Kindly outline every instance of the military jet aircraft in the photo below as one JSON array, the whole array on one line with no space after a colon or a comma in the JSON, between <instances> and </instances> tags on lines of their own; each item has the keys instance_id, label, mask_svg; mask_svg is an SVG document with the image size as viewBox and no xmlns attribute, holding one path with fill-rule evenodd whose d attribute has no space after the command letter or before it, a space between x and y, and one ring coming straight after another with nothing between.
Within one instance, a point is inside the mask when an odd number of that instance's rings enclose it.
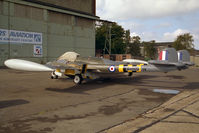
<instances>
[{"instance_id":1,"label":"military jet aircraft","mask_svg":"<svg viewBox=\"0 0 199 133\"><path fill-rule=\"evenodd\" d=\"M64 75L73 78L74 83L78 84L82 84L83 79L92 79L112 77L125 76L132 76L136 72L168 72L174 70L178 70L187 69L189 65L194 65L190 61L188 52L186 50L177 52L181 54L178 54L174 48L167 48L160 52L159 59L157 60L151 60L147 62L146 61L138 60L115 61L110 60L102 58L92 57L82 57L78 54L74 52L66 52L56 60L52 62L48 62L48 63L44 65L29 61L18 59L9 59L4 62L6 66L13 69L31 71L51 71L51 79L56 79Z\"/></svg>"}]
</instances>

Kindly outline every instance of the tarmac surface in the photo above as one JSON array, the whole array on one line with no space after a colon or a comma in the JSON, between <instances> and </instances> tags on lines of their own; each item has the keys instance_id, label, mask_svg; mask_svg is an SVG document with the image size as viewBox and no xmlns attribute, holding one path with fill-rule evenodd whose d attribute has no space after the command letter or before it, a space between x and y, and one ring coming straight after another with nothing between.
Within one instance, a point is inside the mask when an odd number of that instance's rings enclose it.
<instances>
[{"instance_id":1,"label":"tarmac surface","mask_svg":"<svg viewBox=\"0 0 199 133\"><path fill-rule=\"evenodd\" d=\"M136 73L130 78L119 78L107 80L99 80L84 82L81 86L74 85L73 81L69 79L63 78L55 80L50 79L50 73L42 72L26 72L7 69L0 69L0 133L36 133L57 132L61 133L72 132L90 133L97 132L155 132L160 131L165 132L176 131L177 127L183 127L178 130L180 131L190 131L194 132L199 130L198 110L199 110L198 100L199 74L199 68L191 68L184 71L176 71L165 74L166 73ZM177 95L157 93L153 92L153 89L163 89L178 90L181 92ZM188 123L189 128L186 127Z\"/></svg>"},{"instance_id":2,"label":"tarmac surface","mask_svg":"<svg viewBox=\"0 0 199 133\"><path fill-rule=\"evenodd\" d=\"M130 133L134 132L135 133L139 132L144 133L154 133L158 132L165 133L198 133L199 131L199 90L188 90L184 91L178 95L172 98L167 102L158 107L151 110L143 114L136 118L127 121L103 132L110 133Z\"/></svg>"}]
</instances>

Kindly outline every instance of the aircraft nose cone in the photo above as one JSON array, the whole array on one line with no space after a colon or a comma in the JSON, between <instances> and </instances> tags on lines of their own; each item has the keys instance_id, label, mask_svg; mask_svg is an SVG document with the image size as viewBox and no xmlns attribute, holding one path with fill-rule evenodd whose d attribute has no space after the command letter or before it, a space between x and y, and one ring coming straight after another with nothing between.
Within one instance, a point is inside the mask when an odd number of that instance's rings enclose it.
<instances>
[{"instance_id":1,"label":"aircraft nose cone","mask_svg":"<svg viewBox=\"0 0 199 133\"><path fill-rule=\"evenodd\" d=\"M4 62L5 66L9 67L10 68L19 70L32 71L52 71L54 70L44 65L29 61L18 59L10 59L8 60L7 60Z\"/></svg>"},{"instance_id":2,"label":"aircraft nose cone","mask_svg":"<svg viewBox=\"0 0 199 133\"><path fill-rule=\"evenodd\" d=\"M4 63L5 66L9 67L13 65L13 61L11 60L6 60Z\"/></svg>"}]
</instances>

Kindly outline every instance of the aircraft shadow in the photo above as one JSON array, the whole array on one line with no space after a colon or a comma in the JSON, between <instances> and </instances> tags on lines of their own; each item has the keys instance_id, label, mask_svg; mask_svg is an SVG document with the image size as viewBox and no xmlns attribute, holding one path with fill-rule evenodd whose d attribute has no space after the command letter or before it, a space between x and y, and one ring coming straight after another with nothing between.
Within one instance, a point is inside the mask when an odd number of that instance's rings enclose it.
<instances>
[{"instance_id":1,"label":"aircraft shadow","mask_svg":"<svg viewBox=\"0 0 199 133\"><path fill-rule=\"evenodd\" d=\"M44 90L57 92L64 93L71 93L82 94L89 95L89 93L87 93L87 91L97 89L103 88L104 87L113 85L118 84L123 84L134 85L141 84L145 83L141 80L154 78L157 76L149 75L138 75L134 77L130 77L124 78L126 77L121 78L105 79L92 80L84 82L80 85L74 85L74 86L62 89L58 88L47 88ZM62 79L63 82L66 79Z\"/></svg>"},{"instance_id":2,"label":"aircraft shadow","mask_svg":"<svg viewBox=\"0 0 199 133\"><path fill-rule=\"evenodd\" d=\"M174 79L184 79L186 77L182 76L172 75L167 75L166 77Z\"/></svg>"},{"instance_id":3,"label":"aircraft shadow","mask_svg":"<svg viewBox=\"0 0 199 133\"><path fill-rule=\"evenodd\" d=\"M199 82L189 82L191 83L187 83L184 87L184 89L199 89Z\"/></svg>"},{"instance_id":4,"label":"aircraft shadow","mask_svg":"<svg viewBox=\"0 0 199 133\"><path fill-rule=\"evenodd\" d=\"M0 101L0 109L3 108L14 106L25 104L31 103L30 102L23 99L16 99L14 100L8 100Z\"/></svg>"},{"instance_id":5,"label":"aircraft shadow","mask_svg":"<svg viewBox=\"0 0 199 133\"><path fill-rule=\"evenodd\" d=\"M74 86L62 89L58 88L46 88L47 91L51 91L63 93L68 93L81 94L88 95L90 94L86 91L98 89L108 86L119 84L126 84L131 85L135 87L143 88L143 89L147 87L147 89L161 88L164 89L198 89L199 83L199 82L195 82L187 83L183 86L165 86L165 84L161 85L160 82L170 84L176 83L174 84L179 84L182 82L176 81L164 81L159 80L155 81L151 79L158 77L155 75L137 75L133 77L121 78L105 79L93 80L87 81L83 83L80 85L74 85ZM177 76L177 79L185 78L182 76ZM176 76L170 75L168 77L176 78ZM61 80L64 81L65 79Z\"/></svg>"}]
</instances>

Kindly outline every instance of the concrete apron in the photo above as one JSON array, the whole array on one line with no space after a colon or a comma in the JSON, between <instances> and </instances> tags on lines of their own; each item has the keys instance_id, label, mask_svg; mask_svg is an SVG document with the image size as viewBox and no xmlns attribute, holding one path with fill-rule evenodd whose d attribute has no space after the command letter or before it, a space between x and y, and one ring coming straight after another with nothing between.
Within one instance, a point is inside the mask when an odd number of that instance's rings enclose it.
<instances>
[{"instance_id":1,"label":"concrete apron","mask_svg":"<svg viewBox=\"0 0 199 133\"><path fill-rule=\"evenodd\" d=\"M136 118L132 119L114 127L103 131L101 132L112 133L128 133L133 132L152 133L157 132L166 133L170 132L171 133L188 133L186 132L198 133L199 129L199 90L185 90L160 106L149 111L144 114L141 115Z\"/></svg>"}]
</instances>

